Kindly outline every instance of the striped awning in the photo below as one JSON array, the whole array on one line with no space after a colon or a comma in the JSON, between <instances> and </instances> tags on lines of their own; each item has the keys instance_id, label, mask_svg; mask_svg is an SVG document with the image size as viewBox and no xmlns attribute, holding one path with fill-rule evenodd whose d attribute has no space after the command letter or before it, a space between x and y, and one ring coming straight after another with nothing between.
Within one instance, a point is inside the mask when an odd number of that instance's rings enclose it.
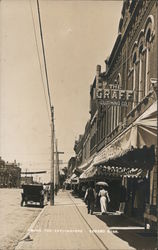
<instances>
[{"instance_id":1,"label":"striped awning","mask_svg":"<svg viewBox=\"0 0 158 250\"><path fill-rule=\"evenodd\" d=\"M136 168L138 169L131 168L133 169L127 168L116 167L106 166L99 166L91 165L80 177L79 179L81 180L85 180L92 179L92 178L96 179L111 178L109 177L116 178L120 178L124 177L131 178L143 178L148 176L148 172L149 171Z\"/></svg>"},{"instance_id":2,"label":"striped awning","mask_svg":"<svg viewBox=\"0 0 158 250\"><path fill-rule=\"evenodd\" d=\"M151 167L153 163L152 160L154 160L154 145L157 145L157 102L155 102L132 124L125 130L120 134L109 144L100 151L97 155L94 160L94 165L99 165L103 164L105 165L125 167L145 168Z\"/></svg>"}]
</instances>

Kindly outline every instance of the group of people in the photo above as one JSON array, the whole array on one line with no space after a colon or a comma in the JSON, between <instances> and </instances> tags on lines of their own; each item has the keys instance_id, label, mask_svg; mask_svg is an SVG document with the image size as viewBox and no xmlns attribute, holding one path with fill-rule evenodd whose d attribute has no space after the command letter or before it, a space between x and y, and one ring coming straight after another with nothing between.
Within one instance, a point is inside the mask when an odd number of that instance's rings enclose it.
<instances>
[{"instance_id":1,"label":"group of people","mask_svg":"<svg viewBox=\"0 0 158 250\"><path fill-rule=\"evenodd\" d=\"M106 214L107 210L107 205L110 201L110 199L107 189L106 191L104 186L101 186L99 191L97 194L96 192L92 185L90 185L86 190L86 192L84 198L85 202L87 203L88 213L89 213L93 214L94 210L94 206L97 199L99 196L101 211L102 214Z\"/></svg>"}]
</instances>

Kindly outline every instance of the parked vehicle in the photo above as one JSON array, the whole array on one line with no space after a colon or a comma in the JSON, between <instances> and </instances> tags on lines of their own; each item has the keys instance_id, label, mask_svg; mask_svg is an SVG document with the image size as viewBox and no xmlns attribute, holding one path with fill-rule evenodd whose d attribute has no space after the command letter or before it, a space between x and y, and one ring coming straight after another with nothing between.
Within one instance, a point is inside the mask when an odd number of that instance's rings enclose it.
<instances>
[{"instance_id":1,"label":"parked vehicle","mask_svg":"<svg viewBox=\"0 0 158 250\"><path fill-rule=\"evenodd\" d=\"M43 207L44 205L44 189L42 184L26 184L22 185L22 190L23 188L22 195L21 205L22 207L25 201L25 205L26 205L31 202L32 203L36 203L37 201L40 205L40 207Z\"/></svg>"}]
</instances>

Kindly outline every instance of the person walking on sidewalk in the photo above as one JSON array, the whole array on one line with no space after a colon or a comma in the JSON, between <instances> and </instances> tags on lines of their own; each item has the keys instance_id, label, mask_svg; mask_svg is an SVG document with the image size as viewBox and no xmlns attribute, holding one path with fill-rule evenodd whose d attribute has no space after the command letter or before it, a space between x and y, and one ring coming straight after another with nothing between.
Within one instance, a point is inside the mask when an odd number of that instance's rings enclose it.
<instances>
[{"instance_id":1,"label":"person walking on sidewalk","mask_svg":"<svg viewBox=\"0 0 158 250\"><path fill-rule=\"evenodd\" d=\"M122 185L120 191L120 200L119 213L122 214L124 213L126 201L126 190L125 186Z\"/></svg>"},{"instance_id":2,"label":"person walking on sidewalk","mask_svg":"<svg viewBox=\"0 0 158 250\"><path fill-rule=\"evenodd\" d=\"M105 187L101 187L100 192L99 190L100 201L101 209L101 213L104 214L107 212L107 203L111 201L110 200L109 196L108 191L103 188Z\"/></svg>"},{"instance_id":3,"label":"person walking on sidewalk","mask_svg":"<svg viewBox=\"0 0 158 250\"><path fill-rule=\"evenodd\" d=\"M84 200L88 202L87 203L88 213L94 214L93 213L94 209L94 205L96 196L95 190L92 185L92 183L89 188L87 188L85 195Z\"/></svg>"}]
</instances>

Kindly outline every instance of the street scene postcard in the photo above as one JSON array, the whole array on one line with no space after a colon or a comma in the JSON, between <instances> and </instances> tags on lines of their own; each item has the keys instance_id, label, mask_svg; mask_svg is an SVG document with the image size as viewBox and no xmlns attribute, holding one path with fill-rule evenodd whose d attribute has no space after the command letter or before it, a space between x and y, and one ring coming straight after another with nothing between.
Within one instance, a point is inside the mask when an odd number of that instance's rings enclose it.
<instances>
[{"instance_id":1,"label":"street scene postcard","mask_svg":"<svg viewBox=\"0 0 158 250\"><path fill-rule=\"evenodd\" d=\"M0 0L0 250L158 250L158 156L157 133L158 61L158 0Z\"/></svg>"}]
</instances>

